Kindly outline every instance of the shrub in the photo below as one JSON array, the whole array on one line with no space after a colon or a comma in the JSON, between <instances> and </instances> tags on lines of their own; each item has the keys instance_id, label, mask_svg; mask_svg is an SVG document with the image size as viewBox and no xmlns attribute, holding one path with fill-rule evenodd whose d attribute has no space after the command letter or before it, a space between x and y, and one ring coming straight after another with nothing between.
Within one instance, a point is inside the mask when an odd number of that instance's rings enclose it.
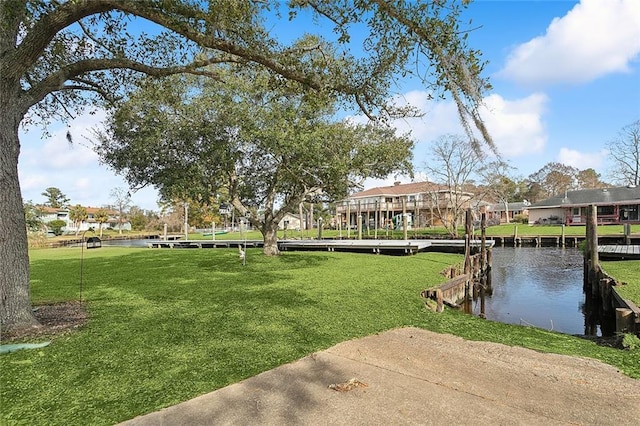
<instances>
[{"instance_id":1,"label":"shrub","mask_svg":"<svg viewBox=\"0 0 640 426\"><path fill-rule=\"evenodd\" d=\"M62 228L66 226L66 222L62 220L54 220L46 224L48 228L48 229L52 231L56 236L58 236L62 234Z\"/></svg>"},{"instance_id":2,"label":"shrub","mask_svg":"<svg viewBox=\"0 0 640 426\"><path fill-rule=\"evenodd\" d=\"M517 214L515 215L514 216L514 222L525 224L528 224L528 219L529 221L528 215L521 214Z\"/></svg>"}]
</instances>

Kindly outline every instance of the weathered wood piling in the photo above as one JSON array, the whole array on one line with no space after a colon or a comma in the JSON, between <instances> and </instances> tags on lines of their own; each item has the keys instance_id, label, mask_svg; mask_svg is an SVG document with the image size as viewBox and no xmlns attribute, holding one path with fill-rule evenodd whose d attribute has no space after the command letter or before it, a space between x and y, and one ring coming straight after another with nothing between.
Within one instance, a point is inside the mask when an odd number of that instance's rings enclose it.
<instances>
[{"instance_id":1,"label":"weathered wood piling","mask_svg":"<svg viewBox=\"0 0 640 426\"><path fill-rule=\"evenodd\" d=\"M481 316L484 315L484 293L490 291L491 281L491 268L492 262L491 249L486 242L486 216L483 212L481 219L481 243L479 252L472 254L471 246L472 230L472 219L471 210L467 210L465 224L465 257L461 273L456 274L457 269L453 267L449 268L451 275L449 281L436 287L429 288L421 292L422 297L436 301L435 312L442 312L445 305L456 308L462 306L469 308L468 302L481 296Z\"/></svg>"},{"instance_id":2,"label":"weathered wood piling","mask_svg":"<svg viewBox=\"0 0 640 426\"><path fill-rule=\"evenodd\" d=\"M615 287L618 283L603 270L599 261L597 226L597 210L595 205L590 205L587 211L586 240L584 259L584 284L585 302L592 312L595 308L602 317L615 318L615 332L622 333L640 333L640 309L632 302L623 298L616 292ZM603 329L603 335L608 331ZM587 327L591 326L588 321Z\"/></svg>"}]
</instances>

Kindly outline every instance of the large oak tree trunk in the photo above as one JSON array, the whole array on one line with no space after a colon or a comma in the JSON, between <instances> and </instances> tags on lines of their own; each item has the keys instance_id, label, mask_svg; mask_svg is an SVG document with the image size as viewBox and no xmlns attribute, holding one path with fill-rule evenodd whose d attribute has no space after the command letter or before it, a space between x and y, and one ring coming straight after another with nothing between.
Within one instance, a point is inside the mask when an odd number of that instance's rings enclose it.
<instances>
[{"instance_id":1,"label":"large oak tree trunk","mask_svg":"<svg viewBox=\"0 0 640 426\"><path fill-rule=\"evenodd\" d=\"M0 327L3 333L12 329L24 328L39 324L33 314L31 305L30 294L28 245L27 238L23 202L20 189L17 166L20 147L18 136L19 119L15 111L16 107L3 96L3 101L0 106L0 182L0 253Z\"/></svg>"},{"instance_id":2,"label":"large oak tree trunk","mask_svg":"<svg viewBox=\"0 0 640 426\"><path fill-rule=\"evenodd\" d=\"M276 256L280 255L277 242L277 224L267 222L263 225L263 229L262 231L264 239L263 254L270 256Z\"/></svg>"}]
</instances>

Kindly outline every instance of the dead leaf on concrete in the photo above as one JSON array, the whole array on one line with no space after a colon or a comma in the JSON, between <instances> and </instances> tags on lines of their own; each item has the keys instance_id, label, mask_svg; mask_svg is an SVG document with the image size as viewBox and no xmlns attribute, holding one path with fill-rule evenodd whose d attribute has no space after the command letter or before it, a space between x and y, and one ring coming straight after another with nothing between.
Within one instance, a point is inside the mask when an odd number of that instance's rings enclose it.
<instances>
[{"instance_id":1,"label":"dead leaf on concrete","mask_svg":"<svg viewBox=\"0 0 640 426\"><path fill-rule=\"evenodd\" d=\"M367 384L360 381L355 378L353 378L346 382L335 384L330 384L328 387L331 389L341 392L345 392L350 391L358 387L368 387Z\"/></svg>"}]
</instances>

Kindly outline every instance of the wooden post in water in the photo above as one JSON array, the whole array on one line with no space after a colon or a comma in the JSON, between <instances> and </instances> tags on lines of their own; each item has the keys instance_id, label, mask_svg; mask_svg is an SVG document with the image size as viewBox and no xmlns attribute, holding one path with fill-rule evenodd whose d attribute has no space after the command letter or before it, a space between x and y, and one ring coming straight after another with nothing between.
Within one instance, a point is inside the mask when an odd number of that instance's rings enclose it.
<instances>
[{"instance_id":1,"label":"wooden post in water","mask_svg":"<svg viewBox=\"0 0 640 426\"><path fill-rule=\"evenodd\" d=\"M486 318L485 311L485 292L487 284L487 277L489 270L487 266L488 257L488 253L486 245L486 213L483 212L481 215L481 244L480 267L480 295L481 304L480 317L482 318Z\"/></svg>"},{"instance_id":2,"label":"wooden post in water","mask_svg":"<svg viewBox=\"0 0 640 426\"><path fill-rule=\"evenodd\" d=\"M483 212L481 215L481 251L480 266L481 272L484 276L485 269L486 257L486 213Z\"/></svg>"},{"instance_id":3,"label":"wooden post in water","mask_svg":"<svg viewBox=\"0 0 640 426\"><path fill-rule=\"evenodd\" d=\"M596 296L599 290L598 271L600 269L599 264L597 226L597 210L595 205L590 205L588 209L586 236L586 242L588 257L588 269L587 273L588 279L588 285L590 286L592 295Z\"/></svg>"},{"instance_id":4,"label":"wooden post in water","mask_svg":"<svg viewBox=\"0 0 640 426\"><path fill-rule=\"evenodd\" d=\"M562 224L561 235L561 247L565 247L565 224Z\"/></svg>"},{"instance_id":5,"label":"wooden post in water","mask_svg":"<svg viewBox=\"0 0 640 426\"><path fill-rule=\"evenodd\" d=\"M472 269L470 253L471 225L471 209L467 209L465 216L465 252L464 269L464 273L469 277L465 285L465 300L469 300L471 297L470 288L470 282L472 274Z\"/></svg>"},{"instance_id":6,"label":"wooden post in water","mask_svg":"<svg viewBox=\"0 0 640 426\"><path fill-rule=\"evenodd\" d=\"M514 248L517 244L518 238L518 230L517 225L514 225Z\"/></svg>"}]
</instances>

